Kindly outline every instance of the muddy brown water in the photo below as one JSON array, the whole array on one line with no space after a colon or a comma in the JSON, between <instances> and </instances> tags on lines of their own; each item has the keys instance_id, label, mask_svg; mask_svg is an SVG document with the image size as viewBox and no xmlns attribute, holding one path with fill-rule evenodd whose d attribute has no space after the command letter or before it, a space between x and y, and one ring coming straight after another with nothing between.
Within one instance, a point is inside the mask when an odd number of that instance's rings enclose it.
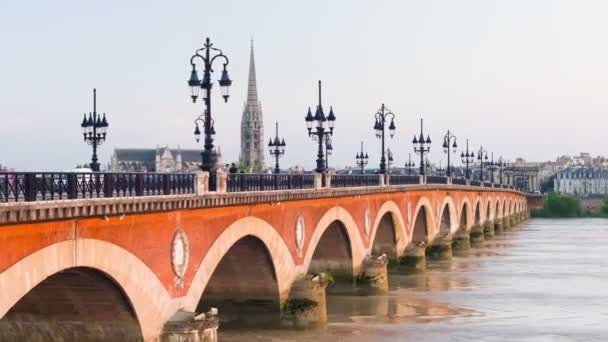
<instances>
[{"instance_id":1,"label":"muddy brown water","mask_svg":"<svg viewBox=\"0 0 608 342\"><path fill-rule=\"evenodd\" d=\"M319 342L332 341L519 341L608 341L608 219L582 219L564 220L532 219L520 224L517 228L484 243L481 248L473 248L468 256L456 257L450 262L428 263L426 273L418 275L389 274L391 292L384 296L328 296L328 322L325 327L313 330L297 331L282 329L220 328L219 335L222 342L243 341L315 341Z\"/></svg>"}]
</instances>

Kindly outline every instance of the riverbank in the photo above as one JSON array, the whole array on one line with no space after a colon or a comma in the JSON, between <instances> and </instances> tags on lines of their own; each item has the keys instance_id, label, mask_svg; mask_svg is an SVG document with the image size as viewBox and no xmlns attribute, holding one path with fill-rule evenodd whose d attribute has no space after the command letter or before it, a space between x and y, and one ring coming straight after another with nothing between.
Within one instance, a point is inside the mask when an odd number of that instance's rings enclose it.
<instances>
[{"instance_id":1,"label":"riverbank","mask_svg":"<svg viewBox=\"0 0 608 342\"><path fill-rule=\"evenodd\" d=\"M608 218L608 199L604 199L602 206L593 210L584 208L582 207L580 198L569 196L563 196L556 193L553 193L544 198L544 205L543 209L535 209L531 210L531 216L537 218Z\"/></svg>"}]
</instances>

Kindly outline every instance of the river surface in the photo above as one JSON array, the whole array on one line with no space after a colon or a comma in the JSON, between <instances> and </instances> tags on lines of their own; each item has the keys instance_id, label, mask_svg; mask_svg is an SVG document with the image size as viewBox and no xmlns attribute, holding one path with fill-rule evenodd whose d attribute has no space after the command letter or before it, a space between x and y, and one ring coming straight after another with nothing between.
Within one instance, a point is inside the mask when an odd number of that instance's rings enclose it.
<instances>
[{"instance_id":1,"label":"river surface","mask_svg":"<svg viewBox=\"0 0 608 342\"><path fill-rule=\"evenodd\" d=\"M220 341L313 341L317 342L332 341L468 341L608 341L608 219L575 219L567 220L533 219L521 224L515 229L484 243L484 247L472 249L469 256L455 258L449 262L427 264L427 273L419 275L389 274L391 291L385 296L328 296L328 323L325 328L303 331L272 329L219 329Z\"/></svg>"}]
</instances>

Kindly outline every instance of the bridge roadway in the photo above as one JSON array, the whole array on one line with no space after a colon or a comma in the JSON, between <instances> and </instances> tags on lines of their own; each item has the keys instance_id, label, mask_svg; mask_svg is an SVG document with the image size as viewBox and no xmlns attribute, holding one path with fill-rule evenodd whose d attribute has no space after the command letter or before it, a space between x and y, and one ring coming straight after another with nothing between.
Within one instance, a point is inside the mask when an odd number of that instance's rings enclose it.
<instances>
[{"instance_id":1,"label":"bridge roadway","mask_svg":"<svg viewBox=\"0 0 608 342\"><path fill-rule=\"evenodd\" d=\"M235 322L255 324L278 323L290 326L321 325L326 318L325 294L334 292L381 293L387 291L387 268L394 272L423 272L426 258L449 259L455 253L514 226L529 216L526 195L518 191L499 187L444 184L427 184L391 185L389 177L372 186L332 188L330 176L322 182L316 175L314 189L230 193L220 184L218 192L209 192L201 185L194 194L0 203L0 318L0 340L24 338L30 341L45 341L61 336L76 336L81 340L122 340L169 341L184 338L194 341L216 341L218 319L227 325ZM208 311L212 307L219 308L219 314ZM192 316L203 311L206 315Z\"/></svg>"}]
</instances>

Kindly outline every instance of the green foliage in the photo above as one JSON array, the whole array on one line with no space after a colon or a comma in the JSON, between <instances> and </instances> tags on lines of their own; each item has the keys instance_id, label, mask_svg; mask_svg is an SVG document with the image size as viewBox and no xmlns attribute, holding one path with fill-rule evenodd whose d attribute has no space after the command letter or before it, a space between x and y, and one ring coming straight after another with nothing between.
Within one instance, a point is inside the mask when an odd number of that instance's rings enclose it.
<instances>
[{"instance_id":1,"label":"green foliage","mask_svg":"<svg viewBox=\"0 0 608 342\"><path fill-rule=\"evenodd\" d=\"M585 216L580 202L577 198L568 196L562 196L556 193L553 193L544 198L544 208L540 209L532 210L531 215L534 217L578 217Z\"/></svg>"},{"instance_id":2,"label":"green foliage","mask_svg":"<svg viewBox=\"0 0 608 342\"><path fill-rule=\"evenodd\" d=\"M240 163L236 163L236 164L239 174L241 171L248 174L252 173L252 167L248 166L245 165L245 164L238 162Z\"/></svg>"},{"instance_id":3,"label":"green foliage","mask_svg":"<svg viewBox=\"0 0 608 342\"><path fill-rule=\"evenodd\" d=\"M606 199L604 199L602 207L599 208L590 213L592 217L603 218L608 218L608 198Z\"/></svg>"}]
</instances>

